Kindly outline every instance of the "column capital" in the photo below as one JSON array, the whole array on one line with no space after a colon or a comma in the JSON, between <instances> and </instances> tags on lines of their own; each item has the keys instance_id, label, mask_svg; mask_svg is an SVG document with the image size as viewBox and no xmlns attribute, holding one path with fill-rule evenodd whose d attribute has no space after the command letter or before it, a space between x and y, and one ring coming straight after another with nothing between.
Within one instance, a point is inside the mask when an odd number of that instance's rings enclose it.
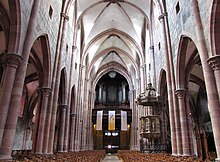
<instances>
[{"instance_id":1,"label":"column capital","mask_svg":"<svg viewBox=\"0 0 220 162\"><path fill-rule=\"evenodd\" d=\"M39 95L40 94L46 94L44 95L49 96L50 95L52 91L51 88L44 87L40 87L40 89L39 87L37 91Z\"/></svg>"},{"instance_id":2,"label":"column capital","mask_svg":"<svg viewBox=\"0 0 220 162\"><path fill-rule=\"evenodd\" d=\"M15 53L9 53L5 54L2 58L2 62L4 67L9 67L18 68L18 66L22 63L23 59L23 57Z\"/></svg>"},{"instance_id":3,"label":"column capital","mask_svg":"<svg viewBox=\"0 0 220 162\"><path fill-rule=\"evenodd\" d=\"M76 117L76 114L75 113L71 113L70 115L72 118Z\"/></svg>"},{"instance_id":4,"label":"column capital","mask_svg":"<svg viewBox=\"0 0 220 162\"><path fill-rule=\"evenodd\" d=\"M61 12L60 15L61 17L68 21L69 21L69 16L65 13Z\"/></svg>"},{"instance_id":5,"label":"column capital","mask_svg":"<svg viewBox=\"0 0 220 162\"><path fill-rule=\"evenodd\" d=\"M185 89L177 89L175 92L175 93L179 99L184 98L187 92L187 90Z\"/></svg>"},{"instance_id":6,"label":"column capital","mask_svg":"<svg viewBox=\"0 0 220 162\"><path fill-rule=\"evenodd\" d=\"M60 104L58 107L60 108L58 109L65 110L68 108L68 105L65 104Z\"/></svg>"},{"instance_id":7,"label":"column capital","mask_svg":"<svg viewBox=\"0 0 220 162\"><path fill-rule=\"evenodd\" d=\"M161 14L158 18L159 20L164 19L165 16L166 18L168 14L166 13L168 12L165 12Z\"/></svg>"},{"instance_id":8,"label":"column capital","mask_svg":"<svg viewBox=\"0 0 220 162\"><path fill-rule=\"evenodd\" d=\"M218 55L210 57L207 61L211 68L215 71L220 70L220 55Z\"/></svg>"}]
</instances>

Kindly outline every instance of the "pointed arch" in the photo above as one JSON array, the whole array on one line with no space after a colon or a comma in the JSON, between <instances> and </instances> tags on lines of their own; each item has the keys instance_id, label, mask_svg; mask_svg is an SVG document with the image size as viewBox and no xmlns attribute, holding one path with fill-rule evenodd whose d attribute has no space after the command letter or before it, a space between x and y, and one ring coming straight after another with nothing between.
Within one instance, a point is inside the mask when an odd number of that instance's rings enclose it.
<instances>
[{"instance_id":1,"label":"pointed arch","mask_svg":"<svg viewBox=\"0 0 220 162\"><path fill-rule=\"evenodd\" d=\"M60 82L59 98L59 104L66 105L67 101L67 96L68 98L67 94L68 90L67 92L67 74L65 66L61 71Z\"/></svg>"}]
</instances>

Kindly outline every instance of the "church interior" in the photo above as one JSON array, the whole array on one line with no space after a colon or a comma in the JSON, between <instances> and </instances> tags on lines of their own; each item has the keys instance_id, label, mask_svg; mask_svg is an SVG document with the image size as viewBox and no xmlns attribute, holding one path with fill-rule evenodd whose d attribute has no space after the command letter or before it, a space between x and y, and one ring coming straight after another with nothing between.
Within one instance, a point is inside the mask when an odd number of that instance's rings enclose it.
<instances>
[{"instance_id":1,"label":"church interior","mask_svg":"<svg viewBox=\"0 0 220 162\"><path fill-rule=\"evenodd\" d=\"M124 162L141 161L220 161L220 25L220 0L214 0L83 0L0 0L0 161L65 161L94 162L101 161L112 154Z\"/></svg>"}]
</instances>

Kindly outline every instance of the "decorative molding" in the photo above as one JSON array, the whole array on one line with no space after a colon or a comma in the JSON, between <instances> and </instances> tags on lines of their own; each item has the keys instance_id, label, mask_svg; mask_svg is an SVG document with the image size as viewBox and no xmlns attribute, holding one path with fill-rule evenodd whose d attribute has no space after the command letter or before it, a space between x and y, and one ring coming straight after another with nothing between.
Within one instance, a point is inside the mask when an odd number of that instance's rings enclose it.
<instances>
[{"instance_id":1,"label":"decorative molding","mask_svg":"<svg viewBox=\"0 0 220 162\"><path fill-rule=\"evenodd\" d=\"M220 55L218 55L210 57L207 61L210 66L214 71L219 70L220 70Z\"/></svg>"},{"instance_id":2,"label":"decorative molding","mask_svg":"<svg viewBox=\"0 0 220 162\"><path fill-rule=\"evenodd\" d=\"M175 91L176 96L177 94L178 99L180 99L185 98L187 91L186 89L179 89Z\"/></svg>"},{"instance_id":3,"label":"decorative molding","mask_svg":"<svg viewBox=\"0 0 220 162\"><path fill-rule=\"evenodd\" d=\"M2 62L4 67L9 67L18 68L18 66L22 63L23 59L23 57L15 53L9 53L5 54L2 58Z\"/></svg>"},{"instance_id":4,"label":"decorative molding","mask_svg":"<svg viewBox=\"0 0 220 162\"><path fill-rule=\"evenodd\" d=\"M66 110L68 107L68 105L62 104L61 103L58 107L60 108L58 109Z\"/></svg>"},{"instance_id":5,"label":"decorative molding","mask_svg":"<svg viewBox=\"0 0 220 162\"><path fill-rule=\"evenodd\" d=\"M39 93L37 94L42 94L48 96L50 95L52 91L51 88L43 87L42 88L38 88L37 92Z\"/></svg>"}]
</instances>

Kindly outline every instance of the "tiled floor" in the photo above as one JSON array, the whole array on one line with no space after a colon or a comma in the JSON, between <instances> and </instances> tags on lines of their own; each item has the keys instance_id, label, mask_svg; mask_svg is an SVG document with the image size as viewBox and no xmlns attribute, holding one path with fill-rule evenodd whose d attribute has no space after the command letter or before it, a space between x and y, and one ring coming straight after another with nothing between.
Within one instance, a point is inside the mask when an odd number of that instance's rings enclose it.
<instances>
[{"instance_id":1,"label":"tiled floor","mask_svg":"<svg viewBox=\"0 0 220 162\"><path fill-rule=\"evenodd\" d=\"M110 155L112 154L106 154L106 155L102 162L122 162L122 160L119 160L119 159L116 154Z\"/></svg>"}]
</instances>

